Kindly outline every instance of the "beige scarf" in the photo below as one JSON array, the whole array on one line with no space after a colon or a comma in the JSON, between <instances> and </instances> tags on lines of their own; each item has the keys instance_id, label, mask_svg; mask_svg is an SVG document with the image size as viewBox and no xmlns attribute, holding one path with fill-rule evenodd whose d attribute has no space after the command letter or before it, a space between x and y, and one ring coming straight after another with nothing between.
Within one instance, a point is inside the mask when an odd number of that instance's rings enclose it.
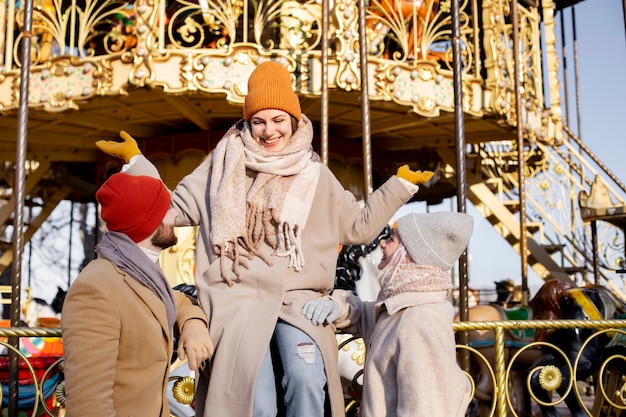
<instances>
[{"instance_id":1,"label":"beige scarf","mask_svg":"<svg viewBox=\"0 0 626 417\"><path fill-rule=\"evenodd\" d=\"M381 289L378 295L377 301L379 302L400 293L411 292L421 292L444 291L452 289L452 284L447 272L438 267L427 265L419 265L414 263L406 251L404 246L400 244L392 256L389 264L383 270L379 279Z\"/></svg>"},{"instance_id":2,"label":"beige scarf","mask_svg":"<svg viewBox=\"0 0 626 417\"><path fill-rule=\"evenodd\" d=\"M290 139L288 146L279 154L266 151L251 135L249 124L241 120L232 127L218 144L212 154L212 164L209 188L211 219L210 239L215 250L220 256L222 278L230 285L234 285L226 266L226 258L233 260L232 272L241 280L239 265L249 268L247 260L257 256L268 264L273 264L259 249L263 241L274 249L274 256L289 257L289 268L300 271L305 262L301 246L301 236L311 208L319 179L320 169L319 157L312 149L313 128L309 119L302 115L302 119ZM246 189L246 169L258 172L250 189Z\"/></svg>"}]
</instances>

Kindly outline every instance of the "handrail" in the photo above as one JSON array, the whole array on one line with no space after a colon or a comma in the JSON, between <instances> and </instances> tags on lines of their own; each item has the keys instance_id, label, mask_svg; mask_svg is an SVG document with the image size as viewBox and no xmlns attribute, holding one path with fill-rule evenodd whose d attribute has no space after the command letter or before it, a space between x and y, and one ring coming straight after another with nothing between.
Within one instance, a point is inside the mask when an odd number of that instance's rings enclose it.
<instances>
[{"instance_id":1,"label":"handrail","mask_svg":"<svg viewBox=\"0 0 626 417\"><path fill-rule=\"evenodd\" d=\"M564 125L563 129L572 140L588 155L616 185L620 187L620 189L626 194L626 187L608 167L602 163L598 157L584 144L582 140L575 135L568 127Z\"/></svg>"}]
</instances>

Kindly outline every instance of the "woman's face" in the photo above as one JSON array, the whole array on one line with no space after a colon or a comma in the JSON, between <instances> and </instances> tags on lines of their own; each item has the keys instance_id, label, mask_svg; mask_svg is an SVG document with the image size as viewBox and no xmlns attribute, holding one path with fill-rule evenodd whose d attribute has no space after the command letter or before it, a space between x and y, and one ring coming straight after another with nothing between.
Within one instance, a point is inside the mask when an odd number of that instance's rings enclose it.
<instances>
[{"instance_id":1,"label":"woman's face","mask_svg":"<svg viewBox=\"0 0 626 417\"><path fill-rule=\"evenodd\" d=\"M281 152L288 144L293 132L291 117L287 112L275 109L266 109L258 112L253 115L250 120L251 131L254 139L257 143L269 152Z\"/></svg>"},{"instance_id":2,"label":"woman's face","mask_svg":"<svg viewBox=\"0 0 626 417\"><path fill-rule=\"evenodd\" d=\"M399 236L395 230L393 230L389 238L380 242L380 246L382 250L382 257L378 265L378 269L381 270L388 264L393 254L397 249L401 241Z\"/></svg>"}]
</instances>

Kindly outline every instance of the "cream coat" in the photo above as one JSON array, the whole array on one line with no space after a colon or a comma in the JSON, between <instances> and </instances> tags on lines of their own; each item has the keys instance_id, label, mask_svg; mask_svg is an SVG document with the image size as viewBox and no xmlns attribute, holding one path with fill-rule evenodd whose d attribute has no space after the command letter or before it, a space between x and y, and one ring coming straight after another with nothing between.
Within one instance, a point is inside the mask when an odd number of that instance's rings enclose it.
<instances>
[{"instance_id":1,"label":"cream coat","mask_svg":"<svg viewBox=\"0 0 626 417\"><path fill-rule=\"evenodd\" d=\"M269 266L257 258L251 260L249 270L242 268L242 280L230 288L220 277L220 262L210 243L209 234L210 216L208 194L211 161L209 156L189 175L178 184L172 195L172 204L181 214L177 219L177 225L200 225L196 251L196 282L200 302L208 317L211 335L216 347L212 362L210 379L200 378L196 396L197 415L207 417L252 417L254 385L276 323L279 318L303 330L315 340L321 350L326 370L332 415L336 417L345 415L342 389L337 367L337 344L334 326L315 326L299 313L304 303L330 293L333 287L339 244L367 244L374 239L397 210L412 197L419 188L394 176L370 196L363 209L351 193L345 190L329 169L322 164L320 177L310 214L302 235L302 247L306 264L299 273L287 267L286 258L271 257L274 266ZM126 173L158 176L158 171L141 155ZM255 173L248 172L248 188L252 183ZM262 249L267 255L271 255L272 249L268 245Z\"/></svg>"},{"instance_id":2,"label":"cream coat","mask_svg":"<svg viewBox=\"0 0 626 417\"><path fill-rule=\"evenodd\" d=\"M463 417L469 404L471 389L469 379L457 364L454 334L452 328L454 310L447 298L447 291L427 292L407 292L395 295L379 303L362 301L348 291L336 290L331 297L340 305L340 315L335 322L336 326L354 335L363 337L367 349L364 371L363 391L360 417Z\"/></svg>"},{"instance_id":3,"label":"cream coat","mask_svg":"<svg viewBox=\"0 0 626 417\"><path fill-rule=\"evenodd\" d=\"M169 333L165 305L151 290L104 258L100 258L89 263L71 285L64 303L61 322L65 358L66 404L66 417L169 417L169 408L165 394L173 348L173 340ZM177 308L176 324L181 328L188 319L199 319L206 322L206 317L201 308L185 295L178 291L174 291Z\"/></svg>"}]
</instances>

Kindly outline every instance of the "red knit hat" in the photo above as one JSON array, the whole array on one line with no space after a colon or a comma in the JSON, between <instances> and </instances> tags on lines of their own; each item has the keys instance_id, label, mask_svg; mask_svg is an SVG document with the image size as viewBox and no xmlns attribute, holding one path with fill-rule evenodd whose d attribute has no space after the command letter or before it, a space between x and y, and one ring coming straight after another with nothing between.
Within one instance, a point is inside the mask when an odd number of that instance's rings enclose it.
<instances>
[{"instance_id":1,"label":"red knit hat","mask_svg":"<svg viewBox=\"0 0 626 417\"><path fill-rule=\"evenodd\" d=\"M109 230L126 234L131 239L135 242L139 242L151 235L162 221L171 203L170 193L163 183L158 179L146 176L135 176L123 173L117 173L109 177L96 193L96 197L101 206L101 217Z\"/></svg>"}]
</instances>

